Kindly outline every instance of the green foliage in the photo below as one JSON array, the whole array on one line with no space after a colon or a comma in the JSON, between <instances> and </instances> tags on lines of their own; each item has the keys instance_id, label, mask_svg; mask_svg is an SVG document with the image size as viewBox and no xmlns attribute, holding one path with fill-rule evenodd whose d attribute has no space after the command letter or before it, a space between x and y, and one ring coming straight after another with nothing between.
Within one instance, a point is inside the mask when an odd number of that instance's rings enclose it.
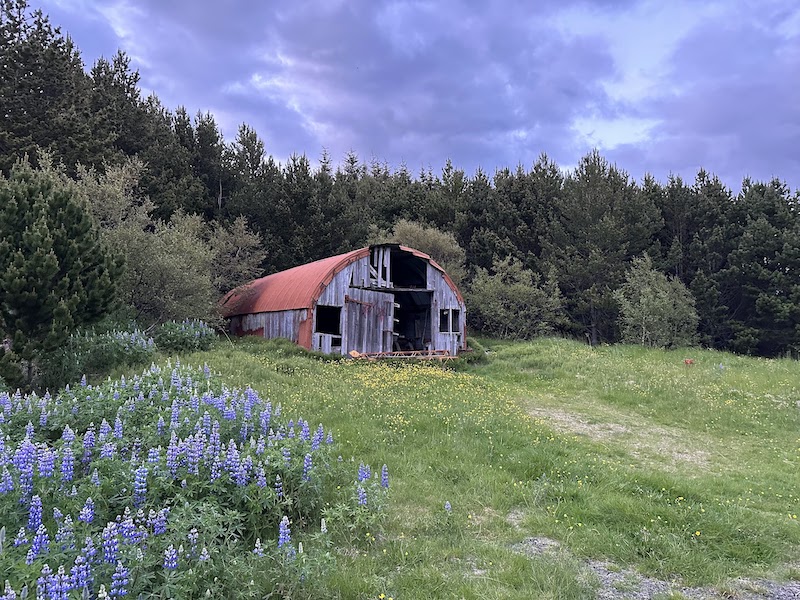
<instances>
[{"instance_id":1,"label":"green foliage","mask_svg":"<svg viewBox=\"0 0 800 600\"><path fill-rule=\"evenodd\" d=\"M472 326L481 333L507 339L528 339L553 332L563 318L561 294L555 282L551 278L543 281L539 275L523 267L520 262L512 258L494 261L492 274L479 267L467 293L468 317Z\"/></svg>"},{"instance_id":2,"label":"green foliage","mask_svg":"<svg viewBox=\"0 0 800 600\"><path fill-rule=\"evenodd\" d=\"M445 271L459 287L463 284L465 277L465 250L460 247L453 234L417 222L401 219L394 224L391 232L382 232L374 230L369 243L384 243L388 242L399 243L422 251L431 256Z\"/></svg>"},{"instance_id":3,"label":"green foliage","mask_svg":"<svg viewBox=\"0 0 800 600\"><path fill-rule=\"evenodd\" d=\"M696 341L698 318L695 308L695 301L691 293L681 281L674 277L668 277L654 269L650 257L646 254L634 259L626 274L625 283L613 294L620 306L619 322L623 341L653 347L672 348L692 345Z\"/></svg>"},{"instance_id":4,"label":"green foliage","mask_svg":"<svg viewBox=\"0 0 800 600\"><path fill-rule=\"evenodd\" d=\"M212 265L213 286L219 298L231 290L263 275L263 269L262 265L266 257L266 253L263 249L259 235L249 229L246 217L239 216L229 225L219 222L213 223L209 241L213 252Z\"/></svg>"},{"instance_id":5,"label":"green foliage","mask_svg":"<svg viewBox=\"0 0 800 600\"><path fill-rule=\"evenodd\" d=\"M5 358L11 360L5 373L13 385L18 381L31 385L36 362L46 353L54 351L75 328L98 320L108 312L114 302L119 265L103 243L87 209L76 193L73 185L61 182L47 169L35 170L26 161L15 164L9 178L0 176L0 333L11 340L10 351ZM12 366L26 364L24 374Z\"/></svg>"},{"instance_id":6,"label":"green foliage","mask_svg":"<svg viewBox=\"0 0 800 600\"><path fill-rule=\"evenodd\" d=\"M181 322L172 321L166 322L157 327L154 335L160 350L167 352L189 352L210 349L217 337L216 332L204 322L197 320L185 320Z\"/></svg>"},{"instance_id":7,"label":"green foliage","mask_svg":"<svg viewBox=\"0 0 800 600\"><path fill-rule=\"evenodd\" d=\"M153 339L137 328L133 327L126 330L113 330L101 332L89 331L74 333L57 349L43 359L41 381L42 388L57 389L70 382L78 381L84 375L95 377L121 367L141 366L150 363L155 356L157 350Z\"/></svg>"},{"instance_id":8,"label":"green foliage","mask_svg":"<svg viewBox=\"0 0 800 600\"><path fill-rule=\"evenodd\" d=\"M85 584L89 597L101 597L112 589L115 569L126 569L126 581L116 595L192 598L318 597L323 575L332 562L331 551L354 522L371 527L370 535L378 535L388 482L335 458L337 448L322 424L313 429L304 419L285 421L280 406L261 398L253 389L226 388L207 368L168 367L164 370L154 365L139 376L91 385L84 382L53 397L0 396L5 416L0 437L18 461L5 467L0 503L2 533L0 543L0 572L12 590L34 589L41 574L75 571L74 565L89 564L93 578ZM38 523L49 540L46 549L33 539ZM36 426L29 423L32 410L43 413ZM323 518L325 507L334 507L326 524Z\"/></svg>"}]
</instances>

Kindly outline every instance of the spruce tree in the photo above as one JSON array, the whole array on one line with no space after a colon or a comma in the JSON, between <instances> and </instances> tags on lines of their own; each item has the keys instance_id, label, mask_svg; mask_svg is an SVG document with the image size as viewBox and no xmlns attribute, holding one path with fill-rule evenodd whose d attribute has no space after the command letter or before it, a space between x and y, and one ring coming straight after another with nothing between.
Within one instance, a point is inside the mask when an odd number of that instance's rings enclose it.
<instances>
[{"instance_id":1,"label":"spruce tree","mask_svg":"<svg viewBox=\"0 0 800 600\"><path fill-rule=\"evenodd\" d=\"M17 162L8 178L0 176L0 337L6 340L0 360L4 377L14 384L30 385L38 361L44 354L57 348L76 327L96 321L108 312L115 298L115 281L120 269L119 265L100 243L99 235L86 208L76 199L70 186L62 183L51 173L34 169L26 162Z\"/></svg>"}]
</instances>

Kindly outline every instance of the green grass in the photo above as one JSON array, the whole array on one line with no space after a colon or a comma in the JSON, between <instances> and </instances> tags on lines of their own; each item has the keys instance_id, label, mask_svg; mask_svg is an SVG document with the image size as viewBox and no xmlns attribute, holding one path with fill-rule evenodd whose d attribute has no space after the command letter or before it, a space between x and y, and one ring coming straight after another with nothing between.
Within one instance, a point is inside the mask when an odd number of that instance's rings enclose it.
<instances>
[{"instance_id":1,"label":"green grass","mask_svg":"<svg viewBox=\"0 0 800 600\"><path fill-rule=\"evenodd\" d=\"M333 427L346 455L379 466L386 462L391 472L390 508L385 528L365 540L334 552L337 566L327 583L332 595L344 598L549 598L593 598L597 584L584 559L603 559L654 577L679 580L688 585L726 586L731 577L793 577L800 552L800 405L800 369L795 361L755 359L702 350L667 352L624 346L592 348L567 340L544 340L522 344L481 340L490 352L488 361L451 371L432 365L392 365L349 361L331 362L304 353L287 343L248 339L184 358L193 363L206 362L233 385L248 384L283 407L285 417L299 416ZM522 541L543 536L561 542L556 550L530 556L519 550ZM694 358L694 366L685 366L683 358Z\"/></svg>"}]
</instances>

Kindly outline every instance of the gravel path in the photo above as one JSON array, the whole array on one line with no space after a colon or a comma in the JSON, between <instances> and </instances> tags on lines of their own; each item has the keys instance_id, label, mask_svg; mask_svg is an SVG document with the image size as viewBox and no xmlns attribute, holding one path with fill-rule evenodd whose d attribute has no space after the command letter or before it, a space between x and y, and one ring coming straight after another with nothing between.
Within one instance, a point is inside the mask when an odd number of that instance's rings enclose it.
<instances>
[{"instance_id":1,"label":"gravel path","mask_svg":"<svg viewBox=\"0 0 800 600\"><path fill-rule=\"evenodd\" d=\"M700 588L684 587L679 584L644 576L630 569L622 569L610 562L589 560L585 562L586 569L596 577L600 584L595 597L599 600L647 600L657 597L667 598L670 593L680 593L683 597L694 600L800 600L800 582L794 581L784 583L768 580L737 579L729 582L724 593L711 588ZM562 551L557 541L543 537L533 537L524 540L514 546L515 550L533 557L546 553Z\"/></svg>"}]
</instances>

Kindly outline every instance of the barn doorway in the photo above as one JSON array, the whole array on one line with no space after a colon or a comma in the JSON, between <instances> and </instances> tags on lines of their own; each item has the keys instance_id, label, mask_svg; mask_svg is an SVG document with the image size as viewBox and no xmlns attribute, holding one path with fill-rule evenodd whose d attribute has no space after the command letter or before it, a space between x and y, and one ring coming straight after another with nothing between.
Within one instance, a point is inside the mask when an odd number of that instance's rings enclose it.
<instances>
[{"instance_id":1,"label":"barn doorway","mask_svg":"<svg viewBox=\"0 0 800 600\"><path fill-rule=\"evenodd\" d=\"M421 290L419 291L399 291L394 293L394 351L426 350L430 347L432 336L431 317L432 291Z\"/></svg>"}]
</instances>

